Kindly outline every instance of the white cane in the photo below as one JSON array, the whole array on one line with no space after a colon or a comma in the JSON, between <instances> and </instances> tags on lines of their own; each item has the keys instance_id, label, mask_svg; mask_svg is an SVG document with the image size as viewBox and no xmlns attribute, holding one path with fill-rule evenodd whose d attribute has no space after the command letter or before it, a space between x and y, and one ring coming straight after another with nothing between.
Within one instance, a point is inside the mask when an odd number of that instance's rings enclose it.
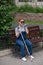
<instances>
[{"instance_id":1,"label":"white cane","mask_svg":"<svg viewBox=\"0 0 43 65\"><path fill-rule=\"evenodd\" d=\"M28 54L29 56L30 54L28 48L25 41L23 36L21 32L20 31L19 29L19 31L21 35L23 41ZM33 61L33 59L30 60ZM19 28L19 27L18 26L18 28Z\"/></svg>"},{"instance_id":2,"label":"white cane","mask_svg":"<svg viewBox=\"0 0 43 65\"><path fill-rule=\"evenodd\" d=\"M19 31L20 33L23 41L28 54L29 56L30 54L28 48L25 41L23 36L20 30ZM26 24L25 25L26 27ZM18 28L19 30L19 27Z\"/></svg>"},{"instance_id":3,"label":"white cane","mask_svg":"<svg viewBox=\"0 0 43 65\"><path fill-rule=\"evenodd\" d=\"M30 54L25 41L23 36L22 33L20 33L23 41L28 54L29 56Z\"/></svg>"}]
</instances>

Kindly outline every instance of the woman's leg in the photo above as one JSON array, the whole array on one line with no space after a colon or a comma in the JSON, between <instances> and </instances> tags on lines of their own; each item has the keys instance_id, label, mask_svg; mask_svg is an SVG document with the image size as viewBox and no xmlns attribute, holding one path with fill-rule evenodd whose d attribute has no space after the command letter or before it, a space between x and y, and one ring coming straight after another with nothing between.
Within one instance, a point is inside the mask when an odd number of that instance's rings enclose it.
<instances>
[{"instance_id":1,"label":"woman's leg","mask_svg":"<svg viewBox=\"0 0 43 65\"><path fill-rule=\"evenodd\" d=\"M17 43L20 47L20 52L22 57L26 57L25 56L24 44L23 41L19 40L16 40L16 45Z\"/></svg>"},{"instance_id":2,"label":"woman's leg","mask_svg":"<svg viewBox=\"0 0 43 65\"><path fill-rule=\"evenodd\" d=\"M25 41L27 46L28 46L28 48L31 56L32 54L32 44L30 40L26 39Z\"/></svg>"}]
</instances>

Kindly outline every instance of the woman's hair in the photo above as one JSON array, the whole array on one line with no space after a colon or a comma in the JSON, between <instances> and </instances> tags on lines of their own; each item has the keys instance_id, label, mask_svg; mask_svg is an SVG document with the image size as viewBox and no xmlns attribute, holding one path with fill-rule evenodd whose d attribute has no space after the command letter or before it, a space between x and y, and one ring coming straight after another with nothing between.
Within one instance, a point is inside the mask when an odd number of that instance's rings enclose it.
<instances>
[{"instance_id":1,"label":"woman's hair","mask_svg":"<svg viewBox=\"0 0 43 65\"><path fill-rule=\"evenodd\" d=\"M24 22L25 21L22 17L20 20L19 18L19 22L23 21Z\"/></svg>"}]
</instances>

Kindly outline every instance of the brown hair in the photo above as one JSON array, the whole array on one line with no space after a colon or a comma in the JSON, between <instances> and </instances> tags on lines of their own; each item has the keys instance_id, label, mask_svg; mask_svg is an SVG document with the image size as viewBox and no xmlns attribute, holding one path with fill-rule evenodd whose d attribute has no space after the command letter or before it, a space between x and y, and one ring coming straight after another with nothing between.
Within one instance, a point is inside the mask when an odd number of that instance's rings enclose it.
<instances>
[{"instance_id":1,"label":"brown hair","mask_svg":"<svg viewBox=\"0 0 43 65\"><path fill-rule=\"evenodd\" d=\"M18 22L22 21L26 21L22 18L18 20L20 21Z\"/></svg>"}]
</instances>

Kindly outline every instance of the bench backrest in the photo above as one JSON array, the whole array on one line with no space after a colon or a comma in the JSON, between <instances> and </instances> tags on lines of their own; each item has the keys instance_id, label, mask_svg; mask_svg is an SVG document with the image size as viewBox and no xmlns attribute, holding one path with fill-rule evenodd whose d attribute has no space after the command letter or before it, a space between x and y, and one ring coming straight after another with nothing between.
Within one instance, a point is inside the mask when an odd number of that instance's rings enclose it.
<instances>
[{"instance_id":1,"label":"bench backrest","mask_svg":"<svg viewBox=\"0 0 43 65\"><path fill-rule=\"evenodd\" d=\"M39 38L40 36L40 31L39 26L30 26L32 27L28 27L29 33L28 32L27 36L29 39ZM16 37L15 34L15 30L12 30L12 29L7 32L9 32L9 36L12 41L15 42Z\"/></svg>"},{"instance_id":2,"label":"bench backrest","mask_svg":"<svg viewBox=\"0 0 43 65\"><path fill-rule=\"evenodd\" d=\"M39 26L30 26L32 27L28 27L29 32L27 36L29 36L27 37L31 39L35 38L39 38L40 36L40 30Z\"/></svg>"},{"instance_id":3,"label":"bench backrest","mask_svg":"<svg viewBox=\"0 0 43 65\"><path fill-rule=\"evenodd\" d=\"M15 30L13 29L9 29L11 30L8 30L10 40L13 42L15 42L16 37L15 34Z\"/></svg>"}]
</instances>

